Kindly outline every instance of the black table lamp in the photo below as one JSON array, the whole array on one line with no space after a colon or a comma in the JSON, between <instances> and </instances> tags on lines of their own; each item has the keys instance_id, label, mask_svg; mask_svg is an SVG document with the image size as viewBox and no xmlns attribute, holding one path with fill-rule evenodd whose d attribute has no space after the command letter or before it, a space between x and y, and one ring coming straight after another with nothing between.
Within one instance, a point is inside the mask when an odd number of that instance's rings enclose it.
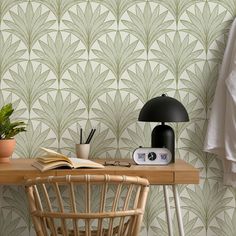
<instances>
[{"instance_id":1,"label":"black table lamp","mask_svg":"<svg viewBox=\"0 0 236 236\"><path fill-rule=\"evenodd\" d=\"M185 122L189 121L188 113L183 105L177 100L173 98L169 97L162 93L162 96L154 98L148 101L142 108L139 114L138 120L146 122L161 122L161 125L157 125L152 131L151 146L159 148L168 148L172 155L172 162L175 162L175 139L174 130L169 126L164 124L167 122Z\"/></svg>"}]
</instances>

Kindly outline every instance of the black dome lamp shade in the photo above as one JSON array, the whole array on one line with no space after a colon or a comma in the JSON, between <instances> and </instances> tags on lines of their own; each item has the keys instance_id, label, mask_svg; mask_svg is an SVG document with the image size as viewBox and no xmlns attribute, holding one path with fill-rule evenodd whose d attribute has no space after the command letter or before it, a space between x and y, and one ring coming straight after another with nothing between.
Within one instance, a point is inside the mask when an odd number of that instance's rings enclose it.
<instances>
[{"instance_id":1,"label":"black dome lamp shade","mask_svg":"<svg viewBox=\"0 0 236 236\"><path fill-rule=\"evenodd\" d=\"M175 160L175 139L174 130L169 126L164 124L167 122L185 122L189 121L189 117L187 112L184 106L177 100L173 98L169 97L164 94L162 96L154 98L148 101L142 108L139 114L138 120L146 122L161 122L161 125L157 125L152 132L151 146L154 147L161 148L165 147L165 148L169 149L172 154L172 162L176 161Z\"/></svg>"}]
</instances>

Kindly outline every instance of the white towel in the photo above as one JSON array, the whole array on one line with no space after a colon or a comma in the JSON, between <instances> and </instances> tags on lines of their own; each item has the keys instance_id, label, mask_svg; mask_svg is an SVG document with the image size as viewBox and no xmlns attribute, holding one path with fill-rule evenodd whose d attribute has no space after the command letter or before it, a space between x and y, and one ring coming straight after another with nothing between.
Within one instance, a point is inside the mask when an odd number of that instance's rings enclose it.
<instances>
[{"instance_id":1,"label":"white towel","mask_svg":"<svg viewBox=\"0 0 236 236\"><path fill-rule=\"evenodd\" d=\"M216 154L223 161L224 175L224 184L229 185L236 187L236 18L231 27L229 34L228 40L223 59L218 79L213 103L211 113L209 119L208 127L205 139L204 147L204 151Z\"/></svg>"}]
</instances>

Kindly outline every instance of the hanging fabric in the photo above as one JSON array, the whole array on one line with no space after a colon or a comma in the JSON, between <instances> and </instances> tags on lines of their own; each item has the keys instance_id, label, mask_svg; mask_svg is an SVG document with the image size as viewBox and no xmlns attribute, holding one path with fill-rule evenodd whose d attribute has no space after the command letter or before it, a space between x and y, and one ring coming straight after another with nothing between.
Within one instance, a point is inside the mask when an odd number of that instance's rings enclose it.
<instances>
[{"instance_id":1,"label":"hanging fabric","mask_svg":"<svg viewBox=\"0 0 236 236\"><path fill-rule=\"evenodd\" d=\"M232 24L229 34L228 40L223 59L216 88L215 94L209 119L208 126L205 139L204 147L204 151L216 154L220 159L221 157L223 163L224 177L224 184L229 185L236 187L236 18Z\"/></svg>"}]
</instances>

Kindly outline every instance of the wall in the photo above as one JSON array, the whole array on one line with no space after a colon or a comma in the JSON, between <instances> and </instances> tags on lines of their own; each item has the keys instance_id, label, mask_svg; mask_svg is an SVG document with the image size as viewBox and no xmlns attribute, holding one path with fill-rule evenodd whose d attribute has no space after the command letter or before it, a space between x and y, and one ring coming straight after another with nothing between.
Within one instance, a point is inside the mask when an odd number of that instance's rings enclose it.
<instances>
[{"instance_id":1,"label":"wall","mask_svg":"<svg viewBox=\"0 0 236 236\"><path fill-rule=\"evenodd\" d=\"M92 143L91 157L131 157L132 151L140 145L150 146L150 135L153 125L137 122L137 117L140 109L147 100L165 93L180 100L187 109L191 119L189 123L173 124L176 134L176 148L177 156L200 168L201 176L200 185L179 185L186 235L210 236L217 235L232 236L236 235L236 212L235 207L236 189L224 187L222 183L222 166L220 161L213 156L202 151L208 116L213 98L218 72L225 46L229 27L236 13L236 0L155 0L151 1L131 0L99 0L95 1L75 0L34 0L30 1L12 0L0 0L0 106L12 101L16 110L14 117L23 119L28 123L27 132L17 136L17 146L14 156L33 158L40 154L39 146L51 147L72 156L74 155L74 143L78 142L80 126L84 131L86 137L92 127L98 128ZM0 236L19 235L33 235L32 223L28 214L24 193L22 187L0 186ZM153 187L150 192L141 235L167 235L163 198L163 194L161 188ZM178 235L175 216L175 235Z\"/></svg>"}]
</instances>

